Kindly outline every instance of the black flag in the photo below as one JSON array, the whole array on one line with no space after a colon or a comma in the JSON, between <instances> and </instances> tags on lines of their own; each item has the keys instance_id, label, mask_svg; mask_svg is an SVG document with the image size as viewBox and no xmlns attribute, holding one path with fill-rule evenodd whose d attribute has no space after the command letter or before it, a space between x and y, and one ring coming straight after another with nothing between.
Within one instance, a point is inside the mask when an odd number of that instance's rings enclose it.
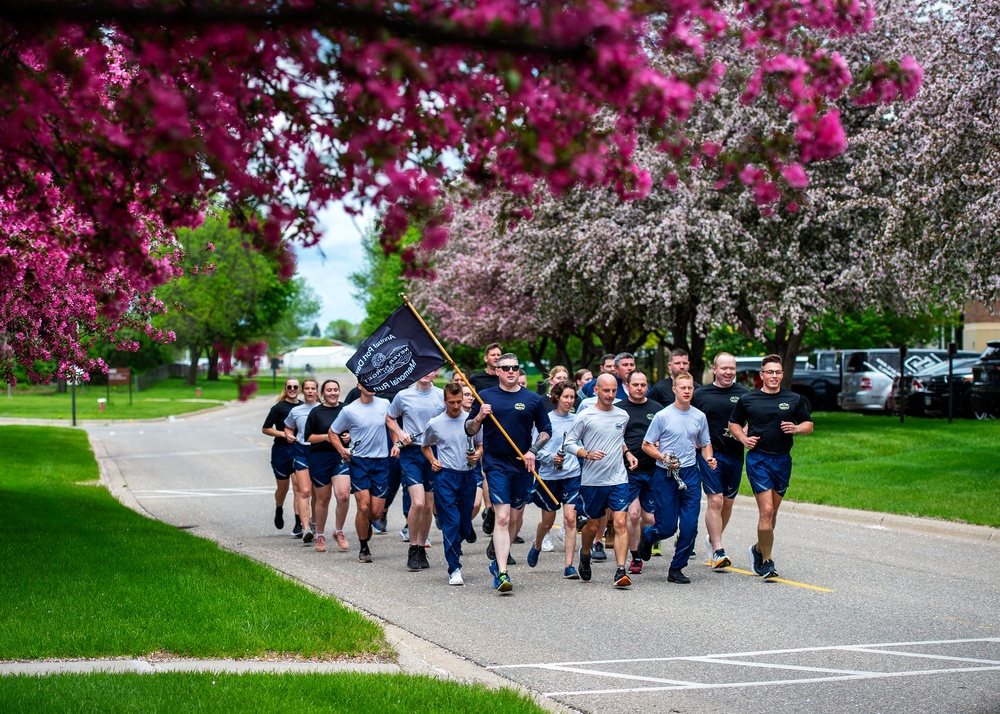
<instances>
[{"instance_id":1,"label":"black flag","mask_svg":"<svg viewBox=\"0 0 1000 714\"><path fill-rule=\"evenodd\" d=\"M443 365L447 360L433 338L421 324L411 310L404 304L379 326L346 363L347 368L358 378L359 383L376 393L403 389Z\"/></svg>"}]
</instances>

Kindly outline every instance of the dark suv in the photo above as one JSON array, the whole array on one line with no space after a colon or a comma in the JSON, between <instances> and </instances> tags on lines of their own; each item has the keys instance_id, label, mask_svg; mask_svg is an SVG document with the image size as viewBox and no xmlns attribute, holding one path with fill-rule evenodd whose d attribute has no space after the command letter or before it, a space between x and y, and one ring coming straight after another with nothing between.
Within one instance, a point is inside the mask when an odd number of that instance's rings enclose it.
<instances>
[{"instance_id":1,"label":"dark suv","mask_svg":"<svg viewBox=\"0 0 1000 714\"><path fill-rule=\"evenodd\" d=\"M996 418L1000 413L1000 340L987 342L987 347L973 367L973 381L971 391L970 402L974 415L980 419Z\"/></svg>"}]
</instances>

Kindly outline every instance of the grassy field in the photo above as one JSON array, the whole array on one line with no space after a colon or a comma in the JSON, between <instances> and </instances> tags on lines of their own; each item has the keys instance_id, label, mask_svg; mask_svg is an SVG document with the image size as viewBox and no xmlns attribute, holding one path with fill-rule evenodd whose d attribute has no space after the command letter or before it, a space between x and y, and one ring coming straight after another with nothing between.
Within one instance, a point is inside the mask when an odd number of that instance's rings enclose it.
<instances>
[{"instance_id":1,"label":"grassy field","mask_svg":"<svg viewBox=\"0 0 1000 714\"><path fill-rule=\"evenodd\" d=\"M101 412L97 399L109 399L109 390L103 386L78 387L76 398L77 419L135 419L154 418L191 412L214 406L238 398L238 388L231 377L220 376L219 381L198 380L195 386L185 385L182 378L166 379L148 390L132 394L132 402L130 406L128 388L119 386L110 388L110 400ZM46 391L38 388L14 389L11 397L0 391L0 416L7 417L53 419L70 419L72 412L70 393L56 394L54 386ZM272 387L272 379L270 375L257 378L258 394L277 394L283 387L283 378L278 379L276 388Z\"/></svg>"},{"instance_id":2,"label":"grassy field","mask_svg":"<svg viewBox=\"0 0 1000 714\"><path fill-rule=\"evenodd\" d=\"M943 419L908 419L902 426L897 418L835 412L814 414L815 431L812 435L795 438L793 476L787 497L792 500L908 515L925 516L1000 527L1000 420L987 421L957 420L950 425ZM744 478L744 492L749 495L750 491Z\"/></svg>"},{"instance_id":3,"label":"grassy field","mask_svg":"<svg viewBox=\"0 0 1000 714\"><path fill-rule=\"evenodd\" d=\"M309 713L369 711L382 713L443 712L490 714L544 711L528 699L508 689L498 691L423 677L360 674L296 675L177 673L153 674L100 674L35 677L0 677L0 708L6 713L59 711L64 713L119 712L269 712L300 711Z\"/></svg>"},{"instance_id":4,"label":"grassy field","mask_svg":"<svg viewBox=\"0 0 1000 714\"><path fill-rule=\"evenodd\" d=\"M392 656L380 628L361 615L274 574L269 568L220 549L217 545L123 508L104 488L95 488L98 470L84 432L67 429L9 426L0 428L4 457L0 481L0 561L5 565L0 590L0 659L135 656L157 652L198 657L254 657L279 652L326 659L363 655Z\"/></svg>"}]
</instances>

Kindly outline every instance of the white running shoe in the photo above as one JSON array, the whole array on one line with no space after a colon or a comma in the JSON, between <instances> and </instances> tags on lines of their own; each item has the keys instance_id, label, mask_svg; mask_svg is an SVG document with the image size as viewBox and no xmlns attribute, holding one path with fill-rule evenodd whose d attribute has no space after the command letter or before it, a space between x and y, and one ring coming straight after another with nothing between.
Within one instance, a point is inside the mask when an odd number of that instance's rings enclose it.
<instances>
[{"instance_id":1,"label":"white running shoe","mask_svg":"<svg viewBox=\"0 0 1000 714\"><path fill-rule=\"evenodd\" d=\"M449 576L449 585L456 586L464 586L464 581L462 575L461 569L460 568L453 571Z\"/></svg>"},{"instance_id":2,"label":"white running shoe","mask_svg":"<svg viewBox=\"0 0 1000 714\"><path fill-rule=\"evenodd\" d=\"M541 551L546 552L551 552L555 550L555 547L552 541L551 534L547 532L543 538L541 546Z\"/></svg>"}]
</instances>

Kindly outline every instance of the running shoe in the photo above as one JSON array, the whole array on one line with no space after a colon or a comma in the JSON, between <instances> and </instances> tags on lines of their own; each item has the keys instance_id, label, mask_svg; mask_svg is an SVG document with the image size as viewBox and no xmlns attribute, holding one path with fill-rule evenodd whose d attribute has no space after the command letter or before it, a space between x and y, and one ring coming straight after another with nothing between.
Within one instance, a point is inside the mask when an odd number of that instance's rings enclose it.
<instances>
[{"instance_id":1,"label":"running shoe","mask_svg":"<svg viewBox=\"0 0 1000 714\"><path fill-rule=\"evenodd\" d=\"M495 513L492 508L488 508L483 513L483 532L487 535L492 535L495 525Z\"/></svg>"},{"instance_id":2,"label":"running shoe","mask_svg":"<svg viewBox=\"0 0 1000 714\"><path fill-rule=\"evenodd\" d=\"M410 539L409 536L408 526L404 526L399 532L400 538L405 542L409 542Z\"/></svg>"},{"instance_id":3,"label":"running shoe","mask_svg":"<svg viewBox=\"0 0 1000 714\"><path fill-rule=\"evenodd\" d=\"M718 549L713 555L711 559L711 565L713 569L720 570L728 567L732 564L730 559L727 557L724 549Z\"/></svg>"},{"instance_id":4,"label":"running shoe","mask_svg":"<svg viewBox=\"0 0 1000 714\"><path fill-rule=\"evenodd\" d=\"M646 540L645 532L643 532L640 537L638 549L641 561L648 561L652 556L652 551L653 543Z\"/></svg>"},{"instance_id":5,"label":"running shoe","mask_svg":"<svg viewBox=\"0 0 1000 714\"><path fill-rule=\"evenodd\" d=\"M488 544L486 551L486 555L489 560L495 560L496 556L494 543L492 537Z\"/></svg>"},{"instance_id":6,"label":"running shoe","mask_svg":"<svg viewBox=\"0 0 1000 714\"><path fill-rule=\"evenodd\" d=\"M491 575L495 578L499 577L500 571L499 566L496 560L492 560L489 566L489 571Z\"/></svg>"},{"instance_id":7,"label":"running shoe","mask_svg":"<svg viewBox=\"0 0 1000 714\"><path fill-rule=\"evenodd\" d=\"M565 529L563 528L559 528L557 532L559 540L562 542L565 542Z\"/></svg>"},{"instance_id":8,"label":"running shoe","mask_svg":"<svg viewBox=\"0 0 1000 714\"><path fill-rule=\"evenodd\" d=\"M424 547L427 548L431 547L431 542L429 536L425 539Z\"/></svg>"},{"instance_id":9,"label":"running shoe","mask_svg":"<svg viewBox=\"0 0 1000 714\"><path fill-rule=\"evenodd\" d=\"M516 561L515 560L509 552L508 554L507 561L507 565L516 565Z\"/></svg>"},{"instance_id":10,"label":"running shoe","mask_svg":"<svg viewBox=\"0 0 1000 714\"><path fill-rule=\"evenodd\" d=\"M564 579L575 580L580 579L580 576L576 569L571 565L565 567L563 575Z\"/></svg>"},{"instance_id":11,"label":"running shoe","mask_svg":"<svg viewBox=\"0 0 1000 714\"><path fill-rule=\"evenodd\" d=\"M379 533L385 533L387 530L387 525L386 518L384 515L378 519L371 521L372 528Z\"/></svg>"},{"instance_id":12,"label":"running shoe","mask_svg":"<svg viewBox=\"0 0 1000 714\"><path fill-rule=\"evenodd\" d=\"M307 544L312 542L315 535L313 529L308 529L304 531L302 536L303 544Z\"/></svg>"},{"instance_id":13,"label":"running shoe","mask_svg":"<svg viewBox=\"0 0 1000 714\"><path fill-rule=\"evenodd\" d=\"M615 587L624 588L631 586L631 581L626 571L625 567L618 567L615 574L614 583Z\"/></svg>"},{"instance_id":14,"label":"running shoe","mask_svg":"<svg viewBox=\"0 0 1000 714\"><path fill-rule=\"evenodd\" d=\"M373 559L369 549L366 547L362 547L359 552L359 559L358 557L360 563L372 563Z\"/></svg>"},{"instance_id":15,"label":"running shoe","mask_svg":"<svg viewBox=\"0 0 1000 714\"><path fill-rule=\"evenodd\" d=\"M607 560L607 555L604 548L604 544L599 541L593 544L591 557L594 562L603 562Z\"/></svg>"},{"instance_id":16,"label":"running shoe","mask_svg":"<svg viewBox=\"0 0 1000 714\"><path fill-rule=\"evenodd\" d=\"M327 552L326 539L325 535L317 535L315 542L315 552Z\"/></svg>"},{"instance_id":17,"label":"running shoe","mask_svg":"<svg viewBox=\"0 0 1000 714\"><path fill-rule=\"evenodd\" d=\"M470 544L474 544L477 540L477 535L475 529L471 527L469 534L465 538L466 542Z\"/></svg>"},{"instance_id":18,"label":"running shoe","mask_svg":"<svg viewBox=\"0 0 1000 714\"><path fill-rule=\"evenodd\" d=\"M464 586L464 581L462 575L461 569L459 568L451 572L449 576L449 585L456 586Z\"/></svg>"},{"instance_id":19,"label":"running shoe","mask_svg":"<svg viewBox=\"0 0 1000 714\"><path fill-rule=\"evenodd\" d=\"M438 530L442 530L441 526L440 525L439 518L437 513L434 513L434 521L435 525Z\"/></svg>"},{"instance_id":20,"label":"running shoe","mask_svg":"<svg viewBox=\"0 0 1000 714\"><path fill-rule=\"evenodd\" d=\"M310 519L309 524L309 530L313 531L314 535L317 529L315 520Z\"/></svg>"},{"instance_id":21,"label":"running shoe","mask_svg":"<svg viewBox=\"0 0 1000 714\"><path fill-rule=\"evenodd\" d=\"M552 552L556 549L552 540L551 533L546 533L542 540L541 549L542 552Z\"/></svg>"},{"instance_id":22,"label":"running shoe","mask_svg":"<svg viewBox=\"0 0 1000 714\"><path fill-rule=\"evenodd\" d=\"M628 572L631 574L642 574L643 562L640 558L633 558L628 568Z\"/></svg>"},{"instance_id":23,"label":"running shoe","mask_svg":"<svg viewBox=\"0 0 1000 714\"><path fill-rule=\"evenodd\" d=\"M763 562L761 575L766 580L774 579L779 577L772 559L768 559Z\"/></svg>"},{"instance_id":24,"label":"running shoe","mask_svg":"<svg viewBox=\"0 0 1000 714\"><path fill-rule=\"evenodd\" d=\"M749 552L751 560L751 568L755 575L762 576L763 574L763 558L760 552L757 549L755 544L749 547Z\"/></svg>"},{"instance_id":25,"label":"running shoe","mask_svg":"<svg viewBox=\"0 0 1000 714\"><path fill-rule=\"evenodd\" d=\"M418 547L411 545L408 550L407 565L408 570L413 571L417 571L422 567L418 553Z\"/></svg>"},{"instance_id":26,"label":"running shoe","mask_svg":"<svg viewBox=\"0 0 1000 714\"><path fill-rule=\"evenodd\" d=\"M494 578L494 586L497 592L501 594L506 594L511 592L513 588L512 583L506 571L502 571L498 576Z\"/></svg>"},{"instance_id":27,"label":"running shoe","mask_svg":"<svg viewBox=\"0 0 1000 714\"><path fill-rule=\"evenodd\" d=\"M579 573L580 579L585 582L589 582L592 576L591 561L591 554L584 554L582 547L581 546L580 555L580 562Z\"/></svg>"},{"instance_id":28,"label":"running shoe","mask_svg":"<svg viewBox=\"0 0 1000 714\"><path fill-rule=\"evenodd\" d=\"M513 540L513 544L524 544L525 542L523 538L519 535L516 535Z\"/></svg>"},{"instance_id":29,"label":"running shoe","mask_svg":"<svg viewBox=\"0 0 1000 714\"><path fill-rule=\"evenodd\" d=\"M663 555L661 542L658 540L653 542L651 548L651 556L655 557L659 557Z\"/></svg>"},{"instance_id":30,"label":"running shoe","mask_svg":"<svg viewBox=\"0 0 1000 714\"><path fill-rule=\"evenodd\" d=\"M334 537L337 543L338 547L341 551L347 551L349 548L349 544L344 533L341 531L335 532Z\"/></svg>"},{"instance_id":31,"label":"running shoe","mask_svg":"<svg viewBox=\"0 0 1000 714\"><path fill-rule=\"evenodd\" d=\"M292 531L291 536L294 539L301 539L303 536L303 531L301 523L297 519Z\"/></svg>"},{"instance_id":32,"label":"running shoe","mask_svg":"<svg viewBox=\"0 0 1000 714\"><path fill-rule=\"evenodd\" d=\"M284 527L283 510L283 506L276 506L275 510L274 521L275 528L281 531Z\"/></svg>"},{"instance_id":33,"label":"running shoe","mask_svg":"<svg viewBox=\"0 0 1000 714\"><path fill-rule=\"evenodd\" d=\"M418 547L418 556L420 564L420 569L429 569L430 567L427 557L426 552L426 548Z\"/></svg>"},{"instance_id":34,"label":"running shoe","mask_svg":"<svg viewBox=\"0 0 1000 714\"><path fill-rule=\"evenodd\" d=\"M668 582L672 582L682 584L688 584L692 581L685 575L681 569L670 568L668 575Z\"/></svg>"},{"instance_id":35,"label":"running shoe","mask_svg":"<svg viewBox=\"0 0 1000 714\"><path fill-rule=\"evenodd\" d=\"M533 568L537 566L539 555L541 551L535 548L533 543L527 554L527 564Z\"/></svg>"}]
</instances>

